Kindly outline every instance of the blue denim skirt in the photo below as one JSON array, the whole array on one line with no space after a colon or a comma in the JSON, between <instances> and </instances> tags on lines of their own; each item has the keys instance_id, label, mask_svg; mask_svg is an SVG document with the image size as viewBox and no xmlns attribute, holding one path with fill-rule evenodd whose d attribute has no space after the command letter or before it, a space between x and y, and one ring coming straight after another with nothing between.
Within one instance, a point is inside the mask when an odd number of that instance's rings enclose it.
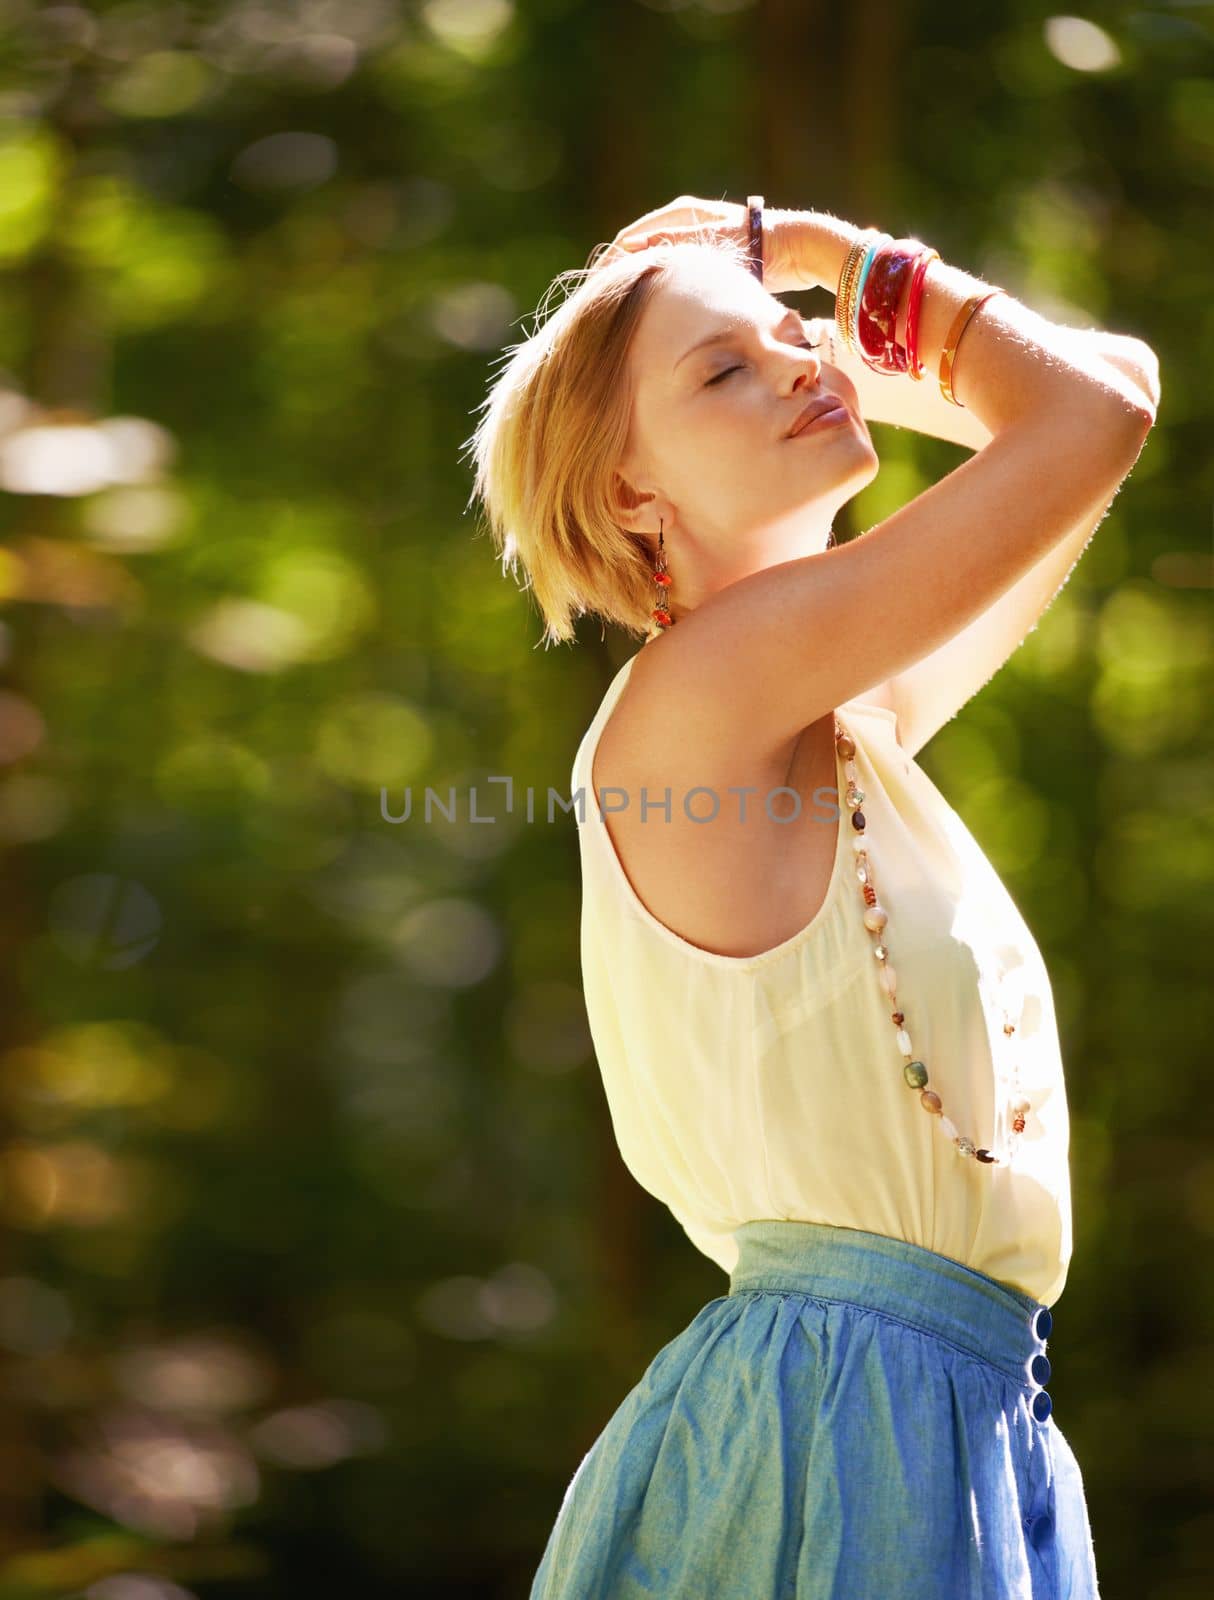
<instances>
[{"instance_id":1,"label":"blue denim skirt","mask_svg":"<svg viewBox=\"0 0 1214 1600\"><path fill-rule=\"evenodd\" d=\"M530 1590L530 1600L693 1600L1050 1600L1099 1600L1092 1539L1080 1467L1052 1413L1046 1345L1054 1320L1048 1307L1008 1285L921 1246L859 1230L783 1220L757 1220L735 1231L741 1253L726 1295L710 1301L656 1357L610 1418L570 1481Z\"/></svg>"}]
</instances>

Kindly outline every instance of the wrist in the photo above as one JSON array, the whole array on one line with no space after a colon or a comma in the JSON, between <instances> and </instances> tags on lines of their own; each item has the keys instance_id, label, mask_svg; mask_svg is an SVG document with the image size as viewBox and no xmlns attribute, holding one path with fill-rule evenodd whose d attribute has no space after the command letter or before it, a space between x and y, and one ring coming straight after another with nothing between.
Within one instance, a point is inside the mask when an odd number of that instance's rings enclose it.
<instances>
[{"instance_id":1,"label":"wrist","mask_svg":"<svg viewBox=\"0 0 1214 1600\"><path fill-rule=\"evenodd\" d=\"M854 242L865 230L830 213L807 210L776 212L776 226L787 228L789 243L788 257L799 288L821 286L834 293L837 289L840 275L849 250Z\"/></svg>"}]
</instances>

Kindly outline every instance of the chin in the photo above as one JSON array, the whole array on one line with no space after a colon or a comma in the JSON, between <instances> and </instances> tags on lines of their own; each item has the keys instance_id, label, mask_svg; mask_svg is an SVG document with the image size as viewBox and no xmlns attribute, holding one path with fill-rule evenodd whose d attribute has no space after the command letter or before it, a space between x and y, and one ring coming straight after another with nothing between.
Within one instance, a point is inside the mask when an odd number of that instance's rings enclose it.
<instances>
[{"instance_id":1,"label":"chin","mask_svg":"<svg viewBox=\"0 0 1214 1600\"><path fill-rule=\"evenodd\" d=\"M855 494L872 483L877 476L880 468L880 461L870 439L865 436L862 441L865 448L862 455L858 456L853 470L849 475L849 484L854 486L851 491Z\"/></svg>"}]
</instances>

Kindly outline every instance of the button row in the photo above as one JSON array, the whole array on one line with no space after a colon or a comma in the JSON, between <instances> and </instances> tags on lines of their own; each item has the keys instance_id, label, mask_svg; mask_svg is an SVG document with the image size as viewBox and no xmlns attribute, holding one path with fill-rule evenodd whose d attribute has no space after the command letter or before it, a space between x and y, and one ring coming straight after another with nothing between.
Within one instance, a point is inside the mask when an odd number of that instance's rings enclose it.
<instances>
[{"instance_id":1,"label":"button row","mask_svg":"<svg viewBox=\"0 0 1214 1600\"><path fill-rule=\"evenodd\" d=\"M1037 1421L1044 1422L1052 1412L1052 1399L1044 1387L1050 1376L1051 1368L1048 1358L1043 1352L1037 1352L1027 1364L1027 1372L1032 1382L1040 1386L1032 1398L1030 1406L1033 1415ZM1048 1307L1039 1306L1030 1319L1030 1326L1035 1336L1044 1343L1049 1337L1053 1328L1053 1317Z\"/></svg>"},{"instance_id":2,"label":"button row","mask_svg":"<svg viewBox=\"0 0 1214 1600\"><path fill-rule=\"evenodd\" d=\"M1052 1412L1052 1400L1044 1385L1050 1377L1051 1365L1044 1351L1034 1354L1026 1364L1026 1370L1032 1382L1041 1385L1033 1395L1030 1404L1030 1409L1037 1422L1045 1422ZM1048 1509L1030 1515L1024 1520L1028 1539L1035 1549L1041 1550L1054 1535L1054 1520ZM1039 1306L1029 1320L1032 1333L1043 1343L1049 1338L1053 1328L1053 1317L1048 1307Z\"/></svg>"}]
</instances>

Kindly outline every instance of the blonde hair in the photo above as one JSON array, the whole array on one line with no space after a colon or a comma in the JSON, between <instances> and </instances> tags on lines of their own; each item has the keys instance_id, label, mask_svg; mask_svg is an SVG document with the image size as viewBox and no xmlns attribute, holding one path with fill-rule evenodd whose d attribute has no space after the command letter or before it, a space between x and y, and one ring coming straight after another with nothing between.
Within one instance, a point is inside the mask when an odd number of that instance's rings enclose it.
<instances>
[{"instance_id":1,"label":"blonde hair","mask_svg":"<svg viewBox=\"0 0 1214 1600\"><path fill-rule=\"evenodd\" d=\"M660 632L652 618L654 542L614 521L616 469L629 437L633 401L626 360L641 316L669 270L674 251L692 247L710 250L748 270L745 247L707 229L684 236L686 243L659 244L638 252L599 246L586 267L559 274L541 301L534 333L503 351L506 365L477 409L484 412L465 448L472 449L475 482L468 503L479 498L487 514L489 531L505 572L517 577L519 564L545 623L542 644L572 642L576 616L589 612L636 635ZM546 312L550 296L562 286L570 291L555 311Z\"/></svg>"}]
</instances>

